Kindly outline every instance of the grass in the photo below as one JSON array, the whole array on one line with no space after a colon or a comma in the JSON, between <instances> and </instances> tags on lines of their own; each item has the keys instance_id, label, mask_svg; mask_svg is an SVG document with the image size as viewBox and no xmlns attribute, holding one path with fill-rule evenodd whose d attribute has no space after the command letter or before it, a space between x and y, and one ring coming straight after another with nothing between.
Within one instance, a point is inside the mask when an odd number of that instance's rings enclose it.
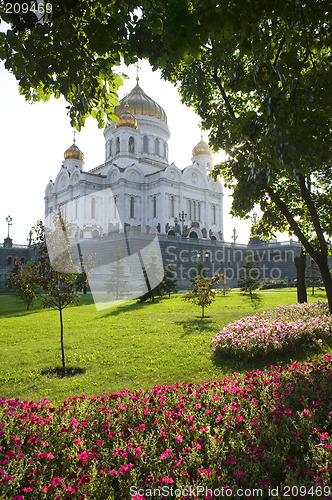
<instances>
[{"instance_id":1,"label":"grass","mask_svg":"<svg viewBox=\"0 0 332 500\"><path fill-rule=\"evenodd\" d=\"M107 310L97 312L90 296L82 296L80 305L67 308L64 312L65 344L66 363L69 369L67 378L59 378L57 368L61 365L59 315L57 311L42 308L37 304L29 311L12 295L0 296L1 335L0 340L0 396L38 401L47 396L54 405L72 396L85 394L89 396L124 389L150 389L156 384L170 384L183 381L197 383L213 379L218 379L235 371L240 373L255 368L263 369L273 364L290 362L289 357L257 362L238 362L215 359L212 353L210 339L219 330L233 320L263 310L271 309L280 304L296 303L296 289L256 292L254 300L238 292L229 293L226 297L220 296L207 310L207 318L200 320L200 308L182 301L180 294L162 300L154 304L130 302ZM292 357L292 361L302 361L310 357L312 353L298 352ZM308 296L308 300L325 300L324 292L317 292L315 297ZM331 353L330 348L324 350Z\"/></svg>"}]
</instances>

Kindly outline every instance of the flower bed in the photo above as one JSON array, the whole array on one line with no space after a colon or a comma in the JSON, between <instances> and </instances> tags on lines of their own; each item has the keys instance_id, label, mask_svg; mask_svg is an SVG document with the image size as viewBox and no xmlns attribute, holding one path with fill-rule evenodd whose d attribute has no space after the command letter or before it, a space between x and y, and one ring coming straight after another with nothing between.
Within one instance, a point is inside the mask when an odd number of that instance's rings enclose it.
<instances>
[{"instance_id":1,"label":"flower bed","mask_svg":"<svg viewBox=\"0 0 332 500\"><path fill-rule=\"evenodd\" d=\"M299 347L308 348L319 348L325 339L331 338L332 324L332 317L329 313L326 301L309 304L294 304L287 306L280 306L270 311L257 313L256 315L231 322L212 339L212 348L216 353L248 358L273 354L282 351L289 351Z\"/></svg>"},{"instance_id":2,"label":"flower bed","mask_svg":"<svg viewBox=\"0 0 332 500\"><path fill-rule=\"evenodd\" d=\"M175 497L212 499L218 497L217 487L232 490L233 494L240 488L258 488L263 491L262 498L268 498L270 489L295 486L305 488L310 498L332 499L329 487L332 483L331 455L332 451L332 356L326 354L320 360L293 364L286 367L272 367L266 372L256 371L248 372L241 378L236 374L231 378L206 382L201 385L183 384L155 386L150 393L122 391L97 397L72 397L59 408L52 407L46 398L40 403L0 400L0 498L16 500L54 498L134 500Z\"/></svg>"}]
</instances>

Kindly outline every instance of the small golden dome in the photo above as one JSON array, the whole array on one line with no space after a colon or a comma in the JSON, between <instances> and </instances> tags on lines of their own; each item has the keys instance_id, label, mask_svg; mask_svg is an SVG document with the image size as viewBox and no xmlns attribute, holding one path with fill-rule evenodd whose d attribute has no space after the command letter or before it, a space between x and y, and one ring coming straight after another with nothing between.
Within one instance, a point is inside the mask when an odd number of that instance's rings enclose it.
<instances>
[{"instance_id":1,"label":"small golden dome","mask_svg":"<svg viewBox=\"0 0 332 500\"><path fill-rule=\"evenodd\" d=\"M194 157L201 155L208 155L212 156L212 154L211 150L207 144L201 138L201 141L196 145L192 151L193 158Z\"/></svg>"},{"instance_id":2,"label":"small golden dome","mask_svg":"<svg viewBox=\"0 0 332 500\"><path fill-rule=\"evenodd\" d=\"M76 146L76 142L74 138L74 142L71 147L66 150L64 154L64 159L74 159L82 161L84 159L84 155L80 149Z\"/></svg>"},{"instance_id":3,"label":"small golden dome","mask_svg":"<svg viewBox=\"0 0 332 500\"><path fill-rule=\"evenodd\" d=\"M137 80L137 84L128 95L120 101L119 105L114 107L114 112L117 116L121 117L124 112L128 112L134 115L146 115L155 117L167 123L167 119L166 114L164 110L161 106L148 96L145 93L141 88L138 83L138 78Z\"/></svg>"},{"instance_id":4,"label":"small golden dome","mask_svg":"<svg viewBox=\"0 0 332 500\"><path fill-rule=\"evenodd\" d=\"M126 102L125 109L125 110L119 117L119 121L114 123L114 128L116 129L123 126L130 127L136 129L138 129L138 122L134 115L133 114L129 112L129 106Z\"/></svg>"}]
</instances>

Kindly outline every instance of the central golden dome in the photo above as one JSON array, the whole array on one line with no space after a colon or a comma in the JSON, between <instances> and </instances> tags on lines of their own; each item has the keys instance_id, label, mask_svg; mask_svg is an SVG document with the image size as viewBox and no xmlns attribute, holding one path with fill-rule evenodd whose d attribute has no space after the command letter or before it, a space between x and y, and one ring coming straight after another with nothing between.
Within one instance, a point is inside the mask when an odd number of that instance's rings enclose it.
<instances>
[{"instance_id":1,"label":"central golden dome","mask_svg":"<svg viewBox=\"0 0 332 500\"><path fill-rule=\"evenodd\" d=\"M114 107L114 113L120 117L124 113L130 113L133 115L146 115L155 117L167 123L167 119L166 114L162 107L147 95L141 88L138 83L138 78L137 80L137 84L128 95L128 96L122 99L118 105ZM129 105L126 108L126 102Z\"/></svg>"}]
</instances>

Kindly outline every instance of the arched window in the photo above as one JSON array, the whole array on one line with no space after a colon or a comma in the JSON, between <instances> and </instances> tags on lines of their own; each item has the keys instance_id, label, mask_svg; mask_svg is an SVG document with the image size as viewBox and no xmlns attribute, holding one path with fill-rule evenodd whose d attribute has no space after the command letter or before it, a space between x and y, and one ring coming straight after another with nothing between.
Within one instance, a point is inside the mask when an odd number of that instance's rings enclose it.
<instances>
[{"instance_id":1,"label":"arched window","mask_svg":"<svg viewBox=\"0 0 332 500\"><path fill-rule=\"evenodd\" d=\"M134 196L131 196L130 199L130 218L134 218L135 216L135 200Z\"/></svg>"},{"instance_id":2,"label":"arched window","mask_svg":"<svg viewBox=\"0 0 332 500\"><path fill-rule=\"evenodd\" d=\"M212 205L212 223L215 224L216 224L216 206L214 205Z\"/></svg>"},{"instance_id":3,"label":"arched window","mask_svg":"<svg viewBox=\"0 0 332 500\"><path fill-rule=\"evenodd\" d=\"M91 218L94 219L96 218L96 202L95 198L92 198L91 203Z\"/></svg>"},{"instance_id":4,"label":"arched window","mask_svg":"<svg viewBox=\"0 0 332 500\"><path fill-rule=\"evenodd\" d=\"M171 195L170 198L170 216L171 218L175 217L175 202L174 195Z\"/></svg>"},{"instance_id":5,"label":"arched window","mask_svg":"<svg viewBox=\"0 0 332 500\"><path fill-rule=\"evenodd\" d=\"M201 206L200 202L197 202L197 220L200 221L201 219Z\"/></svg>"},{"instance_id":6,"label":"arched window","mask_svg":"<svg viewBox=\"0 0 332 500\"><path fill-rule=\"evenodd\" d=\"M7 261L7 265L11 265L12 263L12 257L8 257Z\"/></svg>"},{"instance_id":7,"label":"arched window","mask_svg":"<svg viewBox=\"0 0 332 500\"><path fill-rule=\"evenodd\" d=\"M159 140L157 137L155 140L155 154L158 155L159 155Z\"/></svg>"},{"instance_id":8,"label":"arched window","mask_svg":"<svg viewBox=\"0 0 332 500\"><path fill-rule=\"evenodd\" d=\"M143 138L143 153L147 153L149 152L148 149L148 138L149 137L145 136Z\"/></svg>"},{"instance_id":9,"label":"arched window","mask_svg":"<svg viewBox=\"0 0 332 500\"><path fill-rule=\"evenodd\" d=\"M116 153L117 155L120 151L120 139L118 136L116 139Z\"/></svg>"},{"instance_id":10,"label":"arched window","mask_svg":"<svg viewBox=\"0 0 332 500\"><path fill-rule=\"evenodd\" d=\"M196 221L197 220L196 215L197 215L196 212L196 201L193 201L193 221Z\"/></svg>"},{"instance_id":11,"label":"arched window","mask_svg":"<svg viewBox=\"0 0 332 500\"><path fill-rule=\"evenodd\" d=\"M108 158L112 156L112 140L109 140L108 143Z\"/></svg>"},{"instance_id":12,"label":"arched window","mask_svg":"<svg viewBox=\"0 0 332 500\"><path fill-rule=\"evenodd\" d=\"M189 233L189 238L198 238L198 234L194 231L191 231L190 235Z\"/></svg>"},{"instance_id":13,"label":"arched window","mask_svg":"<svg viewBox=\"0 0 332 500\"><path fill-rule=\"evenodd\" d=\"M134 137L131 136L129 139L128 146L129 153L134 153L135 151L135 144Z\"/></svg>"},{"instance_id":14,"label":"arched window","mask_svg":"<svg viewBox=\"0 0 332 500\"><path fill-rule=\"evenodd\" d=\"M154 218L157 217L157 196L153 196L153 216Z\"/></svg>"}]
</instances>

